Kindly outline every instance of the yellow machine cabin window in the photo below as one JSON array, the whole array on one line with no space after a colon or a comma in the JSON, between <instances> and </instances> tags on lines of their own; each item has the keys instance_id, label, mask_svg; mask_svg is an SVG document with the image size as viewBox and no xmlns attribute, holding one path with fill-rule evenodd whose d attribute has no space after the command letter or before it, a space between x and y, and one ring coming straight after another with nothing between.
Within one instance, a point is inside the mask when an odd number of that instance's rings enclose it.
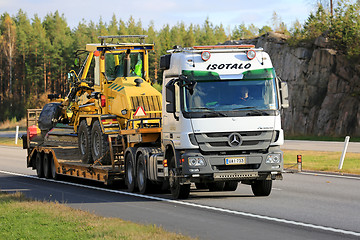
<instances>
[{"instance_id":1,"label":"yellow machine cabin window","mask_svg":"<svg viewBox=\"0 0 360 240\"><path fill-rule=\"evenodd\" d=\"M108 80L113 80L119 77L132 77L136 76L143 77L144 73L143 54L142 52L132 52L128 55L124 52L119 53L106 53L105 58L105 73ZM130 65L129 67L127 66L128 62ZM129 59L127 61L127 56Z\"/></svg>"}]
</instances>

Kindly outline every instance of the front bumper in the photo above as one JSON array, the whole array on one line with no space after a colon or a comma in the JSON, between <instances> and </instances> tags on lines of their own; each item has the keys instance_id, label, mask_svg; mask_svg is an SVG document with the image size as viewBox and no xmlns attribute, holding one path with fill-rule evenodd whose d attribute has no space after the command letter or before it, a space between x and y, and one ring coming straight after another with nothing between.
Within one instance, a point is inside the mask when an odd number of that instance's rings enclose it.
<instances>
[{"instance_id":1,"label":"front bumper","mask_svg":"<svg viewBox=\"0 0 360 240\"><path fill-rule=\"evenodd\" d=\"M239 181L246 180L278 180L282 179L283 163L283 154L281 151L268 153L256 153L236 155L204 155L197 151L190 151L183 153L181 159L183 159L181 168L183 176L187 176L196 182L217 181L235 180ZM190 166L188 162L188 157L203 157L205 160L205 166ZM269 154L280 154L280 163L265 163L266 159ZM233 165L226 164L225 158L244 158L246 163L238 164L231 164Z\"/></svg>"}]
</instances>

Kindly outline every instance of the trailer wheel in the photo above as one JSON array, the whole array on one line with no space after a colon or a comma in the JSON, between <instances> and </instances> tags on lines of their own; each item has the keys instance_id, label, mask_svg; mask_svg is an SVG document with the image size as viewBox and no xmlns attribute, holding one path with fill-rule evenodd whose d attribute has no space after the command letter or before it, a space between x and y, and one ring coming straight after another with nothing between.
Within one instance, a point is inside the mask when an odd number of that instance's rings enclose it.
<instances>
[{"instance_id":1,"label":"trailer wheel","mask_svg":"<svg viewBox=\"0 0 360 240\"><path fill-rule=\"evenodd\" d=\"M87 125L86 120L82 120L80 123L78 131L78 140L79 148L81 156L82 163L88 164L93 162L91 152L91 131L89 126Z\"/></svg>"},{"instance_id":2,"label":"trailer wheel","mask_svg":"<svg viewBox=\"0 0 360 240\"><path fill-rule=\"evenodd\" d=\"M107 135L103 133L100 125L99 121L95 121L93 124L91 132L91 141L92 145L91 150L93 161L97 161L95 160L101 159L100 161L102 164L107 165L111 164L111 160L110 155L108 152L109 146Z\"/></svg>"},{"instance_id":3,"label":"trailer wheel","mask_svg":"<svg viewBox=\"0 0 360 240\"><path fill-rule=\"evenodd\" d=\"M135 148L130 148L129 152L127 153L125 157L126 171L126 177L125 179L127 187L130 192L134 192L135 190L136 185L135 160L134 162L135 156Z\"/></svg>"},{"instance_id":4,"label":"trailer wheel","mask_svg":"<svg viewBox=\"0 0 360 240\"><path fill-rule=\"evenodd\" d=\"M59 176L56 171L55 161L53 157L51 157L50 162L50 169L51 177L54 179L58 179L59 177Z\"/></svg>"},{"instance_id":5,"label":"trailer wheel","mask_svg":"<svg viewBox=\"0 0 360 240\"><path fill-rule=\"evenodd\" d=\"M213 192L216 191L223 191L225 186L225 182L210 182L212 183L208 183L209 191Z\"/></svg>"},{"instance_id":6,"label":"trailer wheel","mask_svg":"<svg viewBox=\"0 0 360 240\"><path fill-rule=\"evenodd\" d=\"M43 166L42 155L40 152L37 152L36 157L36 161L35 159L36 163L35 162L36 166L36 171L37 175L39 178L43 178L44 176Z\"/></svg>"},{"instance_id":7,"label":"trailer wheel","mask_svg":"<svg viewBox=\"0 0 360 240\"><path fill-rule=\"evenodd\" d=\"M42 160L43 165L43 169L45 178L49 179L53 178L52 177L50 169L50 166L51 156L48 154L44 154L43 161Z\"/></svg>"},{"instance_id":8,"label":"trailer wheel","mask_svg":"<svg viewBox=\"0 0 360 240\"><path fill-rule=\"evenodd\" d=\"M149 192L151 188L151 183L148 179L146 166L145 157L143 153L140 153L137 160L137 185L141 194L144 194Z\"/></svg>"},{"instance_id":9,"label":"trailer wheel","mask_svg":"<svg viewBox=\"0 0 360 240\"><path fill-rule=\"evenodd\" d=\"M236 181L226 181L225 184L223 191L236 191L236 190L238 186L238 182Z\"/></svg>"},{"instance_id":10,"label":"trailer wheel","mask_svg":"<svg viewBox=\"0 0 360 240\"><path fill-rule=\"evenodd\" d=\"M251 187L254 195L257 196L269 196L271 192L272 188L272 180L257 180L252 183L251 182Z\"/></svg>"},{"instance_id":11,"label":"trailer wheel","mask_svg":"<svg viewBox=\"0 0 360 240\"><path fill-rule=\"evenodd\" d=\"M190 184L181 184L178 178L176 177L175 158L173 155L170 162L169 179L169 181L171 193L173 198L176 199L187 199L189 195L190 191Z\"/></svg>"}]
</instances>

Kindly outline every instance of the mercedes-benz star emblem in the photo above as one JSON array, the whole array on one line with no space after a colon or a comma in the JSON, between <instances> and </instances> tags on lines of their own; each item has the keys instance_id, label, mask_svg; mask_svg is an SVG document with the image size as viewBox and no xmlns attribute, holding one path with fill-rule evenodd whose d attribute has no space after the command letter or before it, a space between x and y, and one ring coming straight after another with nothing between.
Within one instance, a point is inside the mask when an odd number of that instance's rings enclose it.
<instances>
[{"instance_id":1,"label":"mercedes-benz star emblem","mask_svg":"<svg viewBox=\"0 0 360 240\"><path fill-rule=\"evenodd\" d=\"M228 142L231 147L237 147L241 145L242 143L242 139L240 134L238 133L234 133L230 134L230 135L228 139Z\"/></svg>"}]
</instances>

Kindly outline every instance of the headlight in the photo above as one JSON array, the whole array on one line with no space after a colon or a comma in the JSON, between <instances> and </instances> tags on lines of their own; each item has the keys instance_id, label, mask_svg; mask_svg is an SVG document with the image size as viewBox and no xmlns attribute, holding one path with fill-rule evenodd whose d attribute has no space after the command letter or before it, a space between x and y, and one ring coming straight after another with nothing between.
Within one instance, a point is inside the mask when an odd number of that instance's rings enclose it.
<instances>
[{"instance_id":1,"label":"headlight","mask_svg":"<svg viewBox=\"0 0 360 240\"><path fill-rule=\"evenodd\" d=\"M206 164L205 159L203 157L199 156L194 156L196 157L188 157L188 162L189 166L194 167L205 166Z\"/></svg>"},{"instance_id":2,"label":"headlight","mask_svg":"<svg viewBox=\"0 0 360 240\"><path fill-rule=\"evenodd\" d=\"M281 162L281 158L280 154L269 154L266 159L266 163L272 164L273 163L277 163L277 164Z\"/></svg>"}]
</instances>

